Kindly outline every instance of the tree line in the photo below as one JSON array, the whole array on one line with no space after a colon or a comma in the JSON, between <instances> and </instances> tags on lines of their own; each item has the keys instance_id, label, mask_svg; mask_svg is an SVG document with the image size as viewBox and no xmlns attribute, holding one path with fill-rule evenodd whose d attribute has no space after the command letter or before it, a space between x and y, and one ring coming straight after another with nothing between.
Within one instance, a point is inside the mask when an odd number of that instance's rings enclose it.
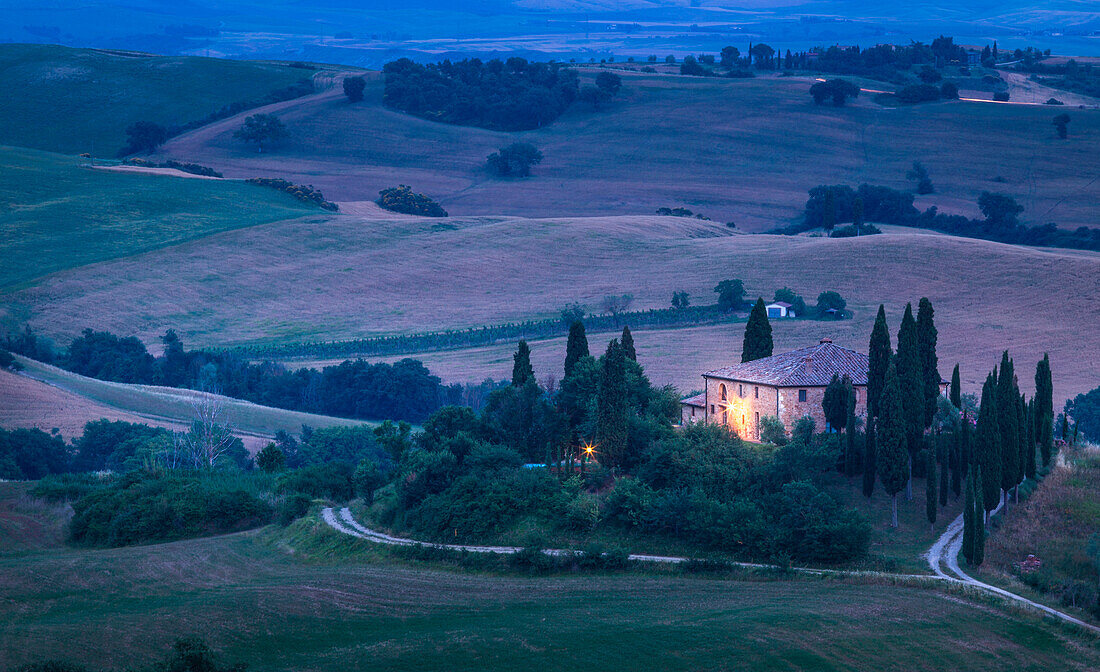
<instances>
[{"instance_id":1,"label":"tree line","mask_svg":"<svg viewBox=\"0 0 1100 672\"><path fill-rule=\"evenodd\" d=\"M953 235L1016 244L1044 247L1060 247L1072 249L1100 250L1100 228L1080 227L1072 231L1060 229L1053 223L1031 227L1018 220L1024 209L1012 196L983 190L977 203L985 219L973 219L960 215L949 215L939 212L935 205L922 212L913 205L914 194L878 185L861 184L857 190L845 185L820 185L810 190L801 223L777 229L773 233L792 235L817 228L832 232L839 223L852 222L855 227L867 226L863 222L875 222L940 231ZM918 180L918 186L929 178L925 170Z\"/></svg>"},{"instance_id":2,"label":"tree line","mask_svg":"<svg viewBox=\"0 0 1100 672\"><path fill-rule=\"evenodd\" d=\"M16 336L9 336L5 344L9 350L55 364L80 375L115 382L160 385L210 391L268 406L352 418L421 421L444 404L467 403L479 405L495 384L490 380L480 385L445 385L419 361L407 358L392 364L366 362L361 359L349 360L322 369L304 368L293 370L272 361L254 362L238 353L206 350L186 350L174 330L168 330L162 338L164 353L154 358L139 339L85 329L60 356L41 346L37 337L29 329Z\"/></svg>"}]
</instances>

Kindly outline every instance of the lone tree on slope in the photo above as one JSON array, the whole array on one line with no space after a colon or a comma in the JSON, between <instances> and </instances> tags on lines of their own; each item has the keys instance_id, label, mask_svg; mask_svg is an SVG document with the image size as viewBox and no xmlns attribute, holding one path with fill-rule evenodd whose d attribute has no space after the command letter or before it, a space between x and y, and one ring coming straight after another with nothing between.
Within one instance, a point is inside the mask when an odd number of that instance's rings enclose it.
<instances>
[{"instance_id":1,"label":"lone tree on slope","mask_svg":"<svg viewBox=\"0 0 1100 672\"><path fill-rule=\"evenodd\" d=\"M263 153L265 143L270 144L277 142L287 136L286 126L275 115L263 114L256 114L246 118L243 126L234 133L234 137L244 142L255 143L258 148L258 152Z\"/></svg>"}]
</instances>

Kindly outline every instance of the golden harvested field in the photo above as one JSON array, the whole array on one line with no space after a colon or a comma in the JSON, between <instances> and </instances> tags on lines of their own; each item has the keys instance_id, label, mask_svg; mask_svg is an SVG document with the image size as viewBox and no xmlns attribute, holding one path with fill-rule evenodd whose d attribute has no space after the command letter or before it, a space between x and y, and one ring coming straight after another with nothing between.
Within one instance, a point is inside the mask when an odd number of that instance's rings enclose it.
<instances>
[{"instance_id":1,"label":"golden harvested field","mask_svg":"<svg viewBox=\"0 0 1100 672\"><path fill-rule=\"evenodd\" d=\"M675 218L625 217L544 219L478 218L383 220L337 215L321 220L282 222L223 233L170 248L63 272L8 298L30 312L32 328L64 340L86 326L137 335L150 343L171 326L191 345L231 345L251 342L346 338L474 326L556 315L561 306L577 300L596 311L603 295L632 293L635 308L667 307L673 290L688 291L695 305L714 302L713 286L723 278L742 278L751 296L770 298L775 289L788 284L812 303L823 289L840 291L856 314L853 321L775 324L777 348L797 347L829 335L842 345L864 350L878 303L885 303L895 332L905 302L928 296L936 306L943 376L957 360L972 391L1007 347L1017 359L1022 388L1029 389L1035 359L1051 352L1057 401L1095 387L1100 376L1100 306L1094 299L1100 284L1100 254L1023 247L895 229L883 235L846 239L731 234L722 224ZM638 333L642 359L657 383L671 382L686 390L698 385L698 373L738 359L742 327L735 325ZM468 380L508 376L510 345L478 351L422 356L445 379ZM559 342L535 348L539 376L557 370L565 347Z\"/></svg>"},{"instance_id":2,"label":"golden harvested field","mask_svg":"<svg viewBox=\"0 0 1100 672\"><path fill-rule=\"evenodd\" d=\"M49 432L56 428L67 439L80 436L87 422L102 419L140 423L180 430L186 429L184 424L158 421L96 402L83 396L22 376L6 371L0 371L0 426L6 429L23 428L36 428Z\"/></svg>"},{"instance_id":3,"label":"golden harvested field","mask_svg":"<svg viewBox=\"0 0 1100 672\"><path fill-rule=\"evenodd\" d=\"M1100 111L1072 109L1071 138L1059 141L1050 122L1055 113L1051 107L959 101L890 108L872 102L869 93L844 109L814 106L808 93L810 77L761 77L745 80L623 73L624 88L617 101L598 114L579 104L554 123L530 132L506 133L430 122L382 107L382 75L371 73L365 102L352 105L336 92L281 104L272 110L286 123L291 138L278 150L260 155L231 137L242 121L238 116L180 136L164 146L161 156L209 164L229 176L273 175L318 186L333 201L358 201L376 199L378 190L404 183L437 198L453 215L509 214L531 217L653 213L660 206L682 206L750 231L768 230L799 218L809 189L820 184L869 182L899 188L912 187L904 175L915 159L927 166L938 193L917 198L917 205L977 217L976 199L984 189L1014 195L1025 208L1024 221L1072 228L1096 225L1100 192L1095 158L1100 148ZM514 141L532 142L546 155L530 179L492 180L483 167L487 155ZM595 68L582 68L582 80L594 77ZM869 88L885 88L882 83L865 82Z\"/></svg>"}]
</instances>

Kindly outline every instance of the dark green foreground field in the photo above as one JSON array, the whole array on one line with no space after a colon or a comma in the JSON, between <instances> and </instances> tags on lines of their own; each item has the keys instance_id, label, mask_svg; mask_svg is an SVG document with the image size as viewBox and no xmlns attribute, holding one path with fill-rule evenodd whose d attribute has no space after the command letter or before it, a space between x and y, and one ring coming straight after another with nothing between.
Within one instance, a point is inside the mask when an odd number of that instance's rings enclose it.
<instances>
[{"instance_id":1,"label":"dark green foreground field","mask_svg":"<svg viewBox=\"0 0 1100 672\"><path fill-rule=\"evenodd\" d=\"M286 533L272 529L215 538L115 550L76 550L60 544L63 511L42 506L24 497L25 485L0 483L0 669L42 658L61 658L100 668L120 668L162 658L174 637L201 634L225 661L241 660L260 670L434 669L523 670L625 669L884 670L1097 669L1100 648L1058 625L934 589L821 580L741 581L663 574L579 575L539 578L458 573L404 564L378 555L376 549L309 522L299 522Z\"/></svg>"}]
</instances>

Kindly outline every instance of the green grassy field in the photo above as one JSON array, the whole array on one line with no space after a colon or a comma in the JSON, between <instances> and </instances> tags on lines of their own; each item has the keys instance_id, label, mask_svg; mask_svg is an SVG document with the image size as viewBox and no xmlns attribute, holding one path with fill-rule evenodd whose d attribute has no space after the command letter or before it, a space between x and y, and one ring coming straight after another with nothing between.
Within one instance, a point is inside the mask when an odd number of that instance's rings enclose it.
<instances>
[{"instance_id":1,"label":"green grassy field","mask_svg":"<svg viewBox=\"0 0 1100 672\"><path fill-rule=\"evenodd\" d=\"M0 255L5 261L0 267L0 288L11 287L59 270L134 254L204 236L213 232L302 216L318 211L283 193L235 181L207 180L148 174L131 174L88 168L86 160L27 149L0 146Z\"/></svg>"},{"instance_id":2,"label":"green grassy field","mask_svg":"<svg viewBox=\"0 0 1100 672\"><path fill-rule=\"evenodd\" d=\"M25 485L0 483L0 556L0 668L46 657L82 662L96 668L116 668L163 656L173 638L187 634L202 634L225 661L246 660L252 669L309 671L388 669L508 670L643 669L985 670L1008 666L1019 670L1088 670L1100 665L1100 651L1069 630L1029 615L926 588L833 580L744 581L685 577L673 573L566 576L535 578L446 571L389 560L313 521L296 523L293 534L266 531L123 549L88 551L58 547L56 530L65 516L22 497Z\"/></svg>"},{"instance_id":3,"label":"green grassy field","mask_svg":"<svg viewBox=\"0 0 1100 672\"><path fill-rule=\"evenodd\" d=\"M96 156L113 157L126 143L125 127L136 121L150 121L166 125L179 125L198 120L226 105L253 100L312 76L314 71L277 64L192 57L170 57L92 49L75 49L54 45L0 44L0 87L11 94L0 99L0 145L15 145L72 154L89 152Z\"/></svg>"},{"instance_id":4,"label":"green grassy field","mask_svg":"<svg viewBox=\"0 0 1100 672\"><path fill-rule=\"evenodd\" d=\"M107 382L81 376L58 368L21 357L19 361L24 365L26 375L45 382L61 390L74 393L86 399L118 410L153 419L189 424L194 417L193 398L199 393L185 389ZM271 436L281 429L297 436L304 424L316 428L373 423L262 406L226 397L218 397L224 419L234 430L264 436ZM0 427L5 424L0 416Z\"/></svg>"},{"instance_id":5,"label":"green grassy field","mask_svg":"<svg viewBox=\"0 0 1100 672\"><path fill-rule=\"evenodd\" d=\"M977 198L984 189L1012 194L1026 209L1022 219L1039 225L1051 221L1070 228L1095 225L1100 184L1089 169L1100 146L1100 110L1073 110L1072 138L1059 141L1050 122L1055 113L1047 107L955 102L886 108L865 96L844 108L814 106L808 93L813 78L793 77L740 80L623 73L624 91L604 112L594 113L580 103L545 128L519 133L503 133L430 122L383 108L381 76L370 78L365 102L352 105L339 96L309 99L279 111L291 137L279 151L259 156L231 137L241 121L213 125L175 139L164 147L164 155L209 163L231 175L273 174L316 185L336 201L374 200L379 189L403 183L436 197L452 215L504 214L537 217L574 215L651 214L659 207L683 206L749 231L768 230L799 217L810 188L822 184L871 182L901 189L913 188L904 175L915 159L927 166L937 193L916 198L920 208L936 205L942 211L978 217ZM532 142L546 157L527 180L494 180L484 169L485 156L514 141ZM582 68L582 79L592 78L596 69Z\"/></svg>"}]
</instances>

